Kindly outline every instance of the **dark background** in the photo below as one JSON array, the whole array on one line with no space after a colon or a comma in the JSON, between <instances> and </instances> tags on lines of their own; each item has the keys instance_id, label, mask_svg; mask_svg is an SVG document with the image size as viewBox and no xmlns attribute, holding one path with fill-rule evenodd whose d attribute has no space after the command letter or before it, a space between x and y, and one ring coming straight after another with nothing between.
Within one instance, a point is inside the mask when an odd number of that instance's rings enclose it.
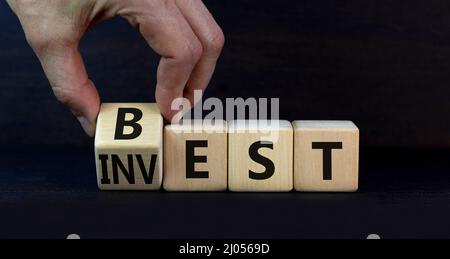
<instances>
[{"instance_id":1,"label":"dark background","mask_svg":"<svg viewBox=\"0 0 450 259\"><path fill-rule=\"evenodd\" d=\"M281 118L289 120L302 119L341 119L352 120L361 128L361 146L418 147L449 147L450 140L450 3L446 1L273 1L240 0L226 1L204 1L223 29L226 37L226 45L206 96L225 97L280 97ZM0 129L0 146L32 145L36 146L47 145L92 146L92 141L84 135L76 121L66 109L55 100L40 66L32 51L27 45L18 21L4 1L0 2ZM90 77L97 84L103 102L154 102L155 74L158 58L141 37L124 19L116 18L101 24L86 34L80 45Z\"/></svg>"},{"instance_id":2,"label":"dark background","mask_svg":"<svg viewBox=\"0 0 450 259\"><path fill-rule=\"evenodd\" d=\"M225 32L226 44L206 96L221 97L280 97L282 119L339 119L352 120L359 126L361 134L360 191L350 194L306 193L229 193L101 192L97 189L94 163L93 140L87 137L69 111L55 100L39 64L26 42L18 21L4 1L0 3L0 238L62 238L73 232L85 238L363 238L374 232L385 238L450 238L450 166L448 162L450 155L450 1L380 1L209 0L205 2ZM90 76L98 86L103 102L150 102L154 100L155 72L158 58L135 30L119 17L100 24L87 34L80 45Z\"/></svg>"}]
</instances>

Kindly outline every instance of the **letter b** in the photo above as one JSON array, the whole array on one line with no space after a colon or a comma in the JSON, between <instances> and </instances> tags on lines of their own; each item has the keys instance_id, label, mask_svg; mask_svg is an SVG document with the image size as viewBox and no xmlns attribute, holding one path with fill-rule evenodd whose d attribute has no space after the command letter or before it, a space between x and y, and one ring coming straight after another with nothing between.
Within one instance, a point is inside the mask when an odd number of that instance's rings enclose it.
<instances>
[{"instance_id":1,"label":"letter b","mask_svg":"<svg viewBox=\"0 0 450 259\"><path fill-rule=\"evenodd\" d=\"M142 132L142 127L141 125L137 123L141 118L142 120L143 115L142 111L136 108L118 108L117 120L116 125L115 135L114 139L117 140L125 140L134 139L138 137L139 137ZM125 126L132 127L132 132L130 133L125 134L124 131ZM126 115L131 113L134 117L130 120L126 120Z\"/></svg>"}]
</instances>

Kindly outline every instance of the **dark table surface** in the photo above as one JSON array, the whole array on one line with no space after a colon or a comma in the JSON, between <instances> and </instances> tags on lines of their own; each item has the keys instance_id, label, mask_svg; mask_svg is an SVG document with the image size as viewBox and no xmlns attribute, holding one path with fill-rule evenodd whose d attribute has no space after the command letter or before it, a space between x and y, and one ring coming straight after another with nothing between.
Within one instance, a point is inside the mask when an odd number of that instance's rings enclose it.
<instances>
[{"instance_id":1,"label":"dark table surface","mask_svg":"<svg viewBox=\"0 0 450 259\"><path fill-rule=\"evenodd\" d=\"M360 192L339 194L325 193L233 193L229 192L211 193L126 192L102 192L97 190L93 150L89 149L57 148L18 148L14 149L2 149L0 168L0 238L64 238L72 232L84 238L228 238L364 238L373 232L384 238L450 238L450 177L449 150L375 149L365 149L361 151L360 182Z\"/></svg>"}]
</instances>

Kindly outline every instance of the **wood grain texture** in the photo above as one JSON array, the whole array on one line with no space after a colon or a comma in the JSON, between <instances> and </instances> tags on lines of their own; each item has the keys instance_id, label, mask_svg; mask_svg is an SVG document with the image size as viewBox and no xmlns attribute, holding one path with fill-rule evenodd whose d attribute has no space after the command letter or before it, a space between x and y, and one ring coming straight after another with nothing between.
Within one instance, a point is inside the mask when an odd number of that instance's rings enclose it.
<instances>
[{"instance_id":1,"label":"wood grain texture","mask_svg":"<svg viewBox=\"0 0 450 259\"><path fill-rule=\"evenodd\" d=\"M95 156L98 184L99 188L103 190L156 190L160 189L162 181L162 156L163 138L162 134L163 126L163 120L157 105L152 103L104 103L101 107L97 122L97 127L95 139ZM133 139L126 139L116 140L114 136L116 127L118 111L119 108L136 108L142 111L142 118L137 123L141 125L142 131L140 135ZM118 171L117 183L114 182L112 156L117 155L124 167L128 172L133 171L134 177L134 183L132 183L124 176L122 168L115 166ZM102 183L102 164L99 155L107 155L107 173L110 183L108 184ZM151 175L153 173L151 183L145 181L143 174ZM133 129L129 126L124 126L124 133L130 133ZM152 157L156 155L156 158L153 172L151 165ZM127 114L126 120L132 120ZM142 159L140 164L139 157ZM131 160L128 159L131 155Z\"/></svg>"},{"instance_id":2,"label":"wood grain texture","mask_svg":"<svg viewBox=\"0 0 450 259\"><path fill-rule=\"evenodd\" d=\"M193 122L184 121L183 125L166 125L164 129L164 189L170 191L224 191L227 187L227 125L225 121L218 121L213 125L208 125L197 121ZM193 148L188 146L188 141L199 141L207 145ZM193 156L200 157L204 157L206 161L191 163L187 163L188 160L192 162ZM207 172L208 178L195 178L204 172ZM195 171L192 175L188 173L188 167L192 169L191 165ZM193 150L192 153L187 153L187 149Z\"/></svg>"},{"instance_id":3,"label":"wood grain texture","mask_svg":"<svg viewBox=\"0 0 450 259\"><path fill-rule=\"evenodd\" d=\"M229 144L228 148L229 160L229 173L228 177L229 183L229 190L250 192L261 191L290 191L293 187L293 130L291 124L287 121L278 121L278 123L271 121L270 125L263 121L232 121L229 125ZM273 148L262 148L258 149L258 153L272 161L274 168L274 173L270 178L262 180L251 179L249 176L251 171L258 173L264 173L268 169L256 162L249 156L249 150L251 145L260 141L273 144Z\"/></svg>"},{"instance_id":4,"label":"wood grain texture","mask_svg":"<svg viewBox=\"0 0 450 259\"><path fill-rule=\"evenodd\" d=\"M316 191L327 192L355 192L358 188L359 140L359 130L353 122L349 121L293 121L294 135L294 186L297 191L305 191L312 192ZM324 150L319 148L313 148L313 142L318 143L342 143L341 148L331 149L331 179L325 179L324 172Z\"/></svg>"}]
</instances>

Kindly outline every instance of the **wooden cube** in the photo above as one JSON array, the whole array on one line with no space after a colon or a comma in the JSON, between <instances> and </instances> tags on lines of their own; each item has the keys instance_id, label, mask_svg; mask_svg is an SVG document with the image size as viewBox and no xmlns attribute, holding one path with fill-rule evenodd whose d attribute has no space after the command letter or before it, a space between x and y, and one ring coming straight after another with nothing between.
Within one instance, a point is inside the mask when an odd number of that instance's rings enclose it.
<instances>
[{"instance_id":1,"label":"wooden cube","mask_svg":"<svg viewBox=\"0 0 450 259\"><path fill-rule=\"evenodd\" d=\"M225 121L215 121L214 124L198 121L183 121L183 124L174 124L165 126L164 133L164 176L163 185L165 190L172 191L224 191L227 187L227 125Z\"/></svg>"},{"instance_id":2,"label":"wooden cube","mask_svg":"<svg viewBox=\"0 0 450 259\"><path fill-rule=\"evenodd\" d=\"M297 191L318 192L355 192L358 188L359 133L359 131L355 124L350 121L293 121L294 133L294 186Z\"/></svg>"},{"instance_id":3,"label":"wooden cube","mask_svg":"<svg viewBox=\"0 0 450 259\"><path fill-rule=\"evenodd\" d=\"M230 122L229 127L228 145L229 167L228 183L230 191L254 192L258 191L265 192L272 192L291 191L293 187L293 131L291 123L287 121L238 120Z\"/></svg>"},{"instance_id":4,"label":"wooden cube","mask_svg":"<svg viewBox=\"0 0 450 259\"><path fill-rule=\"evenodd\" d=\"M162 174L163 120L159 110L156 104L144 103L103 103L97 121L97 126L95 140L95 158L97 171L98 185L101 190L156 190L160 189L162 181Z\"/></svg>"}]
</instances>

